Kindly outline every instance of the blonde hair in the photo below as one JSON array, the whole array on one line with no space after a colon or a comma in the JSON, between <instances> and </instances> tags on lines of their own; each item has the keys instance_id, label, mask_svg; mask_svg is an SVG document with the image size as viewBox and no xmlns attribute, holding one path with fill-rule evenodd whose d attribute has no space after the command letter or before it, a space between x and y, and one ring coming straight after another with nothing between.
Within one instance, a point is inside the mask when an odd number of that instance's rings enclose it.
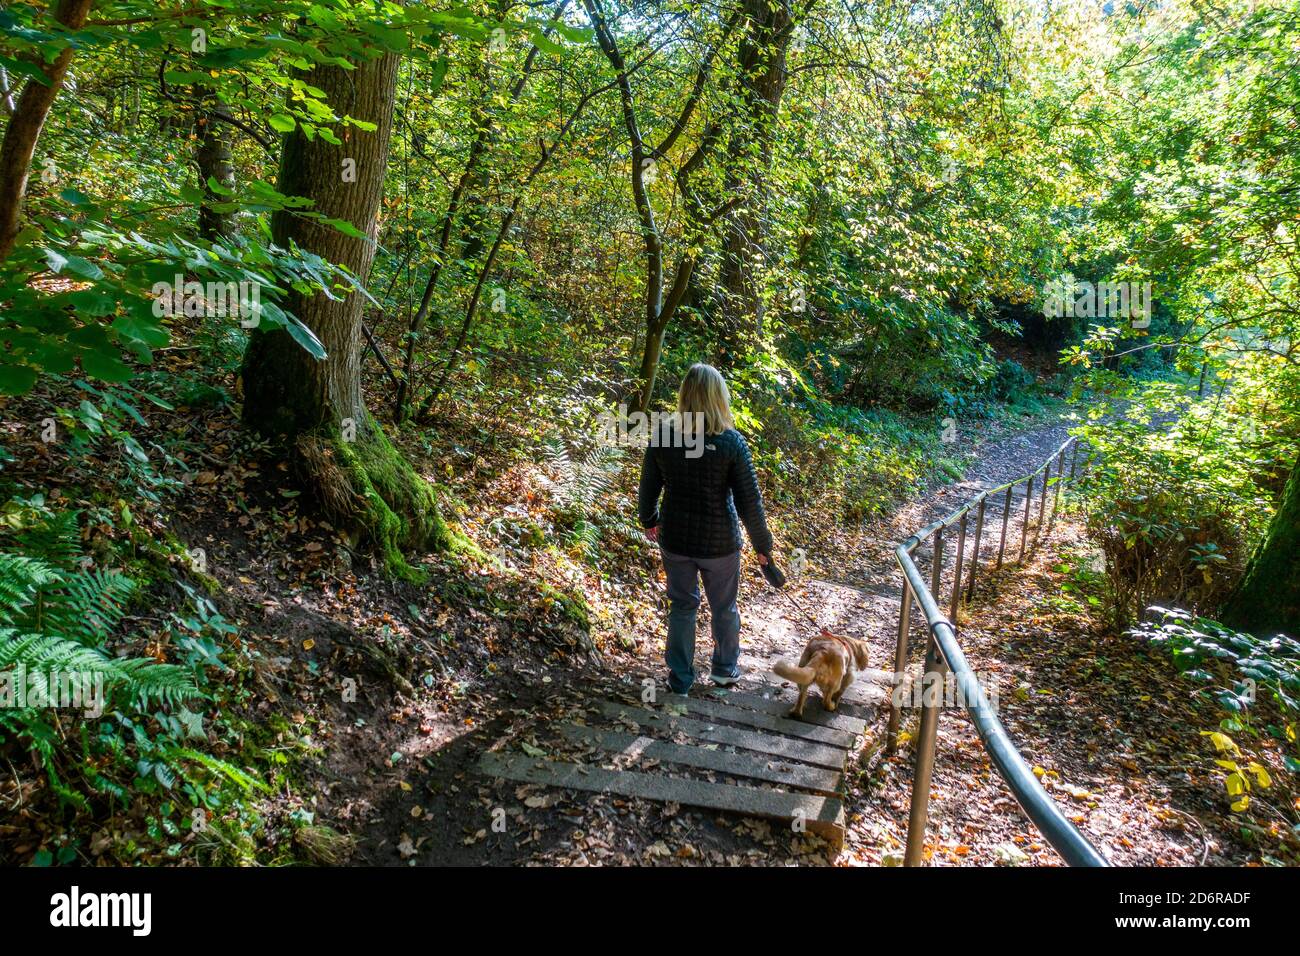
<instances>
[{"instance_id":1,"label":"blonde hair","mask_svg":"<svg viewBox=\"0 0 1300 956\"><path fill-rule=\"evenodd\" d=\"M690 367L679 388L677 412L683 431L694 431L693 425L702 419L705 433L709 435L719 434L735 427L730 405L729 391L722 374L709 364L697 363Z\"/></svg>"}]
</instances>

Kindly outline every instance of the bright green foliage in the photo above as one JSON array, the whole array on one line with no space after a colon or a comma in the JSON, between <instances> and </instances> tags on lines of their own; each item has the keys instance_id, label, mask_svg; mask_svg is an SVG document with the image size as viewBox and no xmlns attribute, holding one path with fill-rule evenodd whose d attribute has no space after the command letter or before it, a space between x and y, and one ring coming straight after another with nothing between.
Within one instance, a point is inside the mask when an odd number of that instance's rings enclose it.
<instances>
[{"instance_id":1,"label":"bright green foliage","mask_svg":"<svg viewBox=\"0 0 1300 956\"><path fill-rule=\"evenodd\" d=\"M1271 433L1261 429L1259 411L1270 390L1267 382L1241 378L1235 386L1197 400L1176 384L1152 383L1141 389L1124 417L1088 425L1079 431L1098 456L1079 484L1091 534L1104 550L1112 613L1120 624L1131 620L1152 603L1176 604L1207 614L1220 606L1240 577L1272 514L1272 500L1285 482L1300 441L1294 425Z\"/></svg>"},{"instance_id":2,"label":"bright green foliage","mask_svg":"<svg viewBox=\"0 0 1300 956\"><path fill-rule=\"evenodd\" d=\"M1274 704L1288 725L1293 725L1300 717L1300 642L1283 635L1260 638L1233 630L1211 620L1193 617L1184 612L1156 607L1151 618L1135 626L1129 633L1166 648L1185 677L1210 685L1215 702L1226 711L1240 716L1261 700ZM1292 769L1300 770L1300 763L1294 755L1291 761ZM1283 738L1294 745L1296 737L1284 733ZM1218 683L1226 674L1230 682L1226 687Z\"/></svg>"},{"instance_id":3,"label":"bright green foliage","mask_svg":"<svg viewBox=\"0 0 1300 956\"><path fill-rule=\"evenodd\" d=\"M1100 457L1080 486L1090 529L1104 550L1111 617L1128 624L1154 601L1216 614L1249 566L1261 592L1293 567L1286 486L1300 448L1300 303L1296 267L1300 224L1300 4L1295 0L1092 2L654 0L471 0L453 5L385 0L212 0L162 7L133 0L98 0L88 26L72 35L53 24L50 4L12 3L0 10L0 62L10 83L39 82L60 51L75 54L30 163L18 244L0 263L0 402L27 426L38 406L58 425L60 446L98 486L78 489L138 547L147 532L131 510L174 508L196 461L221 455L196 431L167 449L151 443L142 408L237 406L270 444L303 403L314 417L293 436L293 475L350 543L365 538L391 573L421 583L420 552L443 547L485 557L442 519L428 473L445 482L514 484L545 470L554 482L549 518L497 515L487 532L527 553L554 538L577 574L603 574L605 549L639 538L624 495L639 456L595 448L595 413L641 393L647 356L657 355L650 407L668 408L683 371L701 359L723 366L777 526L814 507L848 523L874 517L934 479L957 475L976 418L1038 413L1068 390L1114 398L1080 431ZM40 755L66 802L177 794L204 811L227 807L258 786L252 774L205 754L202 719L170 700L188 686L228 704L241 662L224 642L234 628L197 592L163 618L178 663L119 658L123 609L156 568L132 567L131 578L81 565L75 515L49 516L24 481L0 520L15 536L0 549L1 652L30 663L91 662L117 689L111 718L69 733L38 715L0 717ZM387 52L400 59L381 206L345 223L274 187L286 134L328 147L294 188L345 183L350 147L378 131L311 82L317 64L350 68ZM298 370L349 372L258 405L239 362L253 325L277 329ZM1044 316L1048 284L1068 275L1084 283L1151 283L1150 323L1113 315ZM272 230L273 216L310 236L365 236L376 252L369 275L354 275ZM341 334L309 313L312 296L365 304ZM537 585L577 625L590 623L580 594ZM231 290L257 289L257 310L206 309ZM662 330L646 312L657 293L677 306ZM623 52L623 71L597 41L596 21ZM366 425L359 443L340 437L345 418ZM270 381L285 362L280 352L260 367ZM1259 542L1282 545L1250 563ZM229 227L200 230L200 213ZM1068 368L1042 370L1061 351ZM180 314L162 307L179 290Z\"/></svg>"},{"instance_id":4,"label":"bright green foliage","mask_svg":"<svg viewBox=\"0 0 1300 956\"><path fill-rule=\"evenodd\" d=\"M142 796L158 798L157 838L178 832L167 816L185 802L205 814L233 807L242 815L241 800L265 786L251 773L209 753L204 711L214 692L208 673L228 670L218 640L233 631L207 600L190 591L195 606L193 614L172 614L171 644L182 663L162 663L151 657L120 656L115 650L130 636L121 634L123 614L136 596L137 583L121 571L97 569L82 550L77 516L71 512L51 513L38 502L5 510L9 549L0 552L0 739L30 750L57 801L71 813L89 813L104 805L120 807Z\"/></svg>"},{"instance_id":5,"label":"bright green foliage","mask_svg":"<svg viewBox=\"0 0 1300 956\"><path fill-rule=\"evenodd\" d=\"M1267 770L1258 761L1246 758L1238 741L1271 737L1281 750L1285 767L1292 773L1300 773L1300 642L1281 634L1260 638L1178 610L1153 607L1149 618L1129 630L1130 636L1167 650L1183 677L1202 686L1197 695L1209 697L1223 716L1215 729L1201 732L1214 747L1214 763L1233 811L1243 813L1253 806L1266 817L1277 819L1276 811L1262 801L1251 802L1251 791L1263 791L1274 785ZM1283 827L1271 831L1286 834L1288 821L1282 816Z\"/></svg>"}]
</instances>

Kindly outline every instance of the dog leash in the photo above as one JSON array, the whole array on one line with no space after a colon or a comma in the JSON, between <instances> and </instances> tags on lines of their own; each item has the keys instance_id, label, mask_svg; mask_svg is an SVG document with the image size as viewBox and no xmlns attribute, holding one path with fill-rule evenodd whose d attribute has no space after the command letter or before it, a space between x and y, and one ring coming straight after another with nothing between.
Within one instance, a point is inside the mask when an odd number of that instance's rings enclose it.
<instances>
[{"instance_id":1,"label":"dog leash","mask_svg":"<svg viewBox=\"0 0 1300 956\"><path fill-rule=\"evenodd\" d=\"M800 611L818 631L818 635L822 637L830 637L846 650L851 657L857 652L847 637L835 633L821 625L805 607L794 600L793 596L781 588L781 593L786 597L790 604Z\"/></svg>"},{"instance_id":2,"label":"dog leash","mask_svg":"<svg viewBox=\"0 0 1300 956\"><path fill-rule=\"evenodd\" d=\"M772 587L796 610L816 628L819 633L826 630L804 606L796 601L792 593L785 588L786 576L777 568L769 556L769 563L765 565L759 564L759 570Z\"/></svg>"},{"instance_id":3,"label":"dog leash","mask_svg":"<svg viewBox=\"0 0 1300 956\"><path fill-rule=\"evenodd\" d=\"M788 603L805 617L819 633L826 629L821 625L807 608L795 600L792 594L783 589L779 591Z\"/></svg>"}]
</instances>

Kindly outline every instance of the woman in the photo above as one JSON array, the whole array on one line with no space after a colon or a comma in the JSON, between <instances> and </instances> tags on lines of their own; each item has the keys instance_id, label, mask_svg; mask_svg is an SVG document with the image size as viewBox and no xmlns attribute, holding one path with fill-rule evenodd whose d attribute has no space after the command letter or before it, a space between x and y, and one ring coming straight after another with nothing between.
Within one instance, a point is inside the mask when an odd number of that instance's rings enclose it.
<instances>
[{"instance_id":1,"label":"woman","mask_svg":"<svg viewBox=\"0 0 1300 956\"><path fill-rule=\"evenodd\" d=\"M716 684L727 686L738 682L740 616L737 609L742 520L761 564L766 564L773 546L749 449L743 437L735 430L728 389L721 373L707 364L693 364L680 386L677 412L669 429L655 435L645 453L639 488L639 517L648 539L660 545L670 605L666 654L669 690L676 694L686 694L695 680L694 657L696 612L700 602L699 582L701 578L712 615L713 646L711 677Z\"/></svg>"}]
</instances>

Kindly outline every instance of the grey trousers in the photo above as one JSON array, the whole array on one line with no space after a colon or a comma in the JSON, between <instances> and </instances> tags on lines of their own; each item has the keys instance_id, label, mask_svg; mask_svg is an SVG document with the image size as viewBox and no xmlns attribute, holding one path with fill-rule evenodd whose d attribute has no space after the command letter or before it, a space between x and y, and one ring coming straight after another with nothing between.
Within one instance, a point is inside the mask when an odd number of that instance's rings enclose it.
<instances>
[{"instance_id":1,"label":"grey trousers","mask_svg":"<svg viewBox=\"0 0 1300 956\"><path fill-rule=\"evenodd\" d=\"M667 593L670 604L666 652L670 691L686 694L695 680L694 659L697 609L700 603L700 583L701 579L711 612L711 627L713 643L712 673L719 676L731 676L736 670L739 654L740 617L737 606L740 560L739 552L716 558L695 558L673 554L660 549L667 579Z\"/></svg>"}]
</instances>

